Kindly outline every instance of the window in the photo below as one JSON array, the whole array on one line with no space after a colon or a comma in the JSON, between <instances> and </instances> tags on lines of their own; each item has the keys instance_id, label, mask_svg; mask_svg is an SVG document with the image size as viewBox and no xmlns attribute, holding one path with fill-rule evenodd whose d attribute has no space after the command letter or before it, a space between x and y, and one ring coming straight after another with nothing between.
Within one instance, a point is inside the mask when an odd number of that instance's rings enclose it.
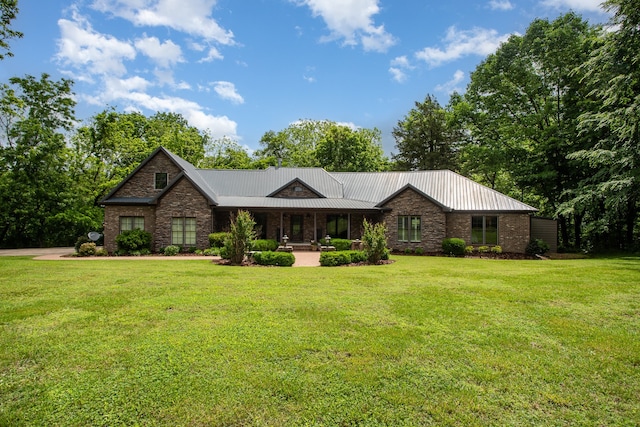
<instances>
[{"instance_id":1,"label":"window","mask_svg":"<svg viewBox=\"0 0 640 427\"><path fill-rule=\"evenodd\" d=\"M120 217L120 233L128 230L139 229L144 230L144 217L129 216L131 217Z\"/></svg>"},{"instance_id":2,"label":"window","mask_svg":"<svg viewBox=\"0 0 640 427\"><path fill-rule=\"evenodd\" d=\"M160 173L155 173L155 179L154 188L158 190L164 189L167 186L168 182L168 174L164 172Z\"/></svg>"},{"instance_id":3,"label":"window","mask_svg":"<svg viewBox=\"0 0 640 427\"><path fill-rule=\"evenodd\" d=\"M498 216L473 216L472 219L471 244L491 245L498 245Z\"/></svg>"},{"instance_id":4,"label":"window","mask_svg":"<svg viewBox=\"0 0 640 427\"><path fill-rule=\"evenodd\" d=\"M174 217L172 220L172 234L171 243L172 245L189 246L195 246L196 242L196 218L190 218Z\"/></svg>"},{"instance_id":5,"label":"window","mask_svg":"<svg viewBox=\"0 0 640 427\"><path fill-rule=\"evenodd\" d=\"M327 215L327 234L334 238L339 238L348 239L348 215Z\"/></svg>"},{"instance_id":6,"label":"window","mask_svg":"<svg viewBox=\"0 0 640 427\"><path fill-rule=\"evenodd\" d=\"M398 241L403 242L421 242L421 216L398 216Z\"/></svg>"}]
</instances>

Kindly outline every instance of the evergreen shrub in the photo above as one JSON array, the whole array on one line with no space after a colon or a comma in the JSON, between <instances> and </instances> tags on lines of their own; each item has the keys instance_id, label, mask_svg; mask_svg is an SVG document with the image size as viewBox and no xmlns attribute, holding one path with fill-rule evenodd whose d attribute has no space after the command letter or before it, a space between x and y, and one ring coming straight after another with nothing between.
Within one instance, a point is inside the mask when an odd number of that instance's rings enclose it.
<instances>
[{"instance_id":1,"label":"evergreen shrub","mask_svg":"<svg viewBox=\"0 0 640 427\"><path fill-rule=\"evenodd\" d=\"M454 256L464 256L465 252L466 244L464 240L459 238L447 238L442 241L442 248L443 252L447 255Z\"/></svg>"}]
</instances>

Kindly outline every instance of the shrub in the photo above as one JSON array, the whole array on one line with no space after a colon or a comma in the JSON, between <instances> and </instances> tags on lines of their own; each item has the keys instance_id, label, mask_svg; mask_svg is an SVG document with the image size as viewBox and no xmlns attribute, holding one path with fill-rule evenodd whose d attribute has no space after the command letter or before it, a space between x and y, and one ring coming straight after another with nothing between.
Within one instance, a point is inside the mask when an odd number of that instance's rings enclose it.
<instances>
[{"instance_id":1,"label":"shrub","mask_svg":"<svg viewBox=\"0 0 640 427\"><path fill-rule=\"evenodd\" d=\"M544 240L540 239L532 239L526 247L525 252L529 255L542 255L549 251L549 246Z\"/></svg>"},{"instance_id":2,"label":"shrub","mask_svg":"<svg viewBox=\"0 0 640 427\"><path fill-rule=\"evenodd\" d=\"M95 255L101 257L110 255L106 249L102 248L97 250L96 251Z\"/></svg>"},{"instance_id":3,"label":"shrub","mask_svg":"<svg viewBox=\"0 0 640 427\"><path fill-rule=\"evenodd\" d=\"M363 235L364 250L367 257L367 261L372 264L377 264L380 260L385 259L385 252L387 260L389 255L387 248L386 232L387 232L385 224L381 223L371 224L365 218L363 225L364 230Z\"/></svg>"},{"instance_id":4,"label":"shrub","mask_svg":"<svg viewBox=\"0 0 640 427\"><path fill-rule=\"evenodd\" d=\"M443 252L447 255L454 256L464 256L465 252L466 244L464 240L459 238L447 238L442 241L442 248Z\"/></svg>"},{"instance_id":5,"label":"shrub","mask_svg":"<svg viewBox=\"0 0 640 427\"><path fill-rule=\"evenodd\" d=\"M173 256L177 255L180 251L180 247L175 245L170 245L166 247L165 247L163 252L165 256Z\"/></svg>"},{"instance_id":6,"label":"shrub","mask_svg":"<svg viewBox=\"0 0 640 427\"><path fill-rule=\"evenodd\" d=\"M423 255L425 252L423 248L419 247L415 249L414 253L417 255Z\"/></svg>"},{"instance_id":7,"label":"shrub","mask_svg":"<svg viewBox=\"0 0 640 427\"><path fill-rule=\"evenodd\" d=\"M330 245L335 247L336 251L347 251L351 249L352 240L346 239L336 238L332 238L330 241ZM321 245L326 245L326 239L322 238L320 241Z\"/></svg>"},{"instance_id":8,"label":"shrub","mask_svg":"<svg viewBox=\"0 0 640 427\"><path fill-rule=\"evenodd\" d=\"M256 251L275 251L278 247L278 241L271 239L258 239L251 242L251 250Z\"/></svg>"},{"instance_id":9,"label":"shrub","mask_svg":"<svg viewBox=\"0 0 640 427\"><path fill-rule=\"evenodd\" d=\"M470 255L474 253L475 249L473 246L466 246L465 249L465 254Z\"/></svg>"},{"instance_id":10,"label":"shrub","mask_svg":"<svg viewBox=\"0 0 640 427\"><path fill-rule=\"evenodd\" d=\"M92 256L96 254L96 244L93 242L88 242L81 244L78 251L78 255L84 257L88 256Z\"/></svg>"},{"instance_id":11,"label":"shrub","mask_svg":"<svg viewBox=\"0 0 640 427\"><path fill-rule=\"evenodd\" d=\"M231 264L238 265L242 263L246 253L255 237L255 222L248 211L239 210L236 216L231 213L230 222L230 231L229 235L225 241L224 247L231 263Z\"/></svg>"},{"instance_id":12,"label":"shrub","mask_svg":"<svg viewBox=\"0 0 640 427\"><path fill-rule=\"evenodd\" d=\"M479 246L477 249L478 252L482 254L490 252L489 251L489 246Z\"/></svg>"},{"instance_id":13,"label":"shrub","mask_svg":"<svg viewBox=\"0 0 640 427\"><path fill-rule=\"evenodd\" d=\"M130 230L124 231L116 237L116 242L119 252L128 253L134 255L134 252L140 252L145 250L150 254L152 237L151 233L140 229Z\"/></svg>"},{"instance_id":14,"label":"shrub","mask_svg":"<svg viewBox=\"0 0 640 427\"><path fill-rule=\"evenodd\" d=\"M413 249L411 248L405 248L403 252L404 252L405 255L409 255L413 253Z\"/></svg>"},{"instance_id":15,"label":"shrub","mask_svg":"<svg viewBox=\"0 0 640 427\"><path fill-rule=\"evenodd\" d=\"M366 262L367 260L367 255L365 251L355 250L351 250L346 252L350 255L350 262L353 263L357 263Z\"/></svg>"},{"instance_id":16,"label":"shrub","mask_svg":"<svg viewBox=\"0 0 640 427\"><path fill-rule=\"evenodd\" d=\"M218 248L208 248L203 250L203 255L208 256L216 256L220 255L220 249Z\"/></svg>"},{"instance_id":17,"label":"shrub","mask_svg":"<svg viewBox=\"0 0 640 427\"><path fill-rule=\"evenodd\" d=\"M266 251L262 252L258 252L254 253L253 257L256 263L261 265L284 266L289 267L293 265L295 261L295 257L293 253L287 252L279 252Z\"/></svg>"},{"instance_id":18,"label":"shrub","mask_svg":"<svg viewBox=\"0 0 640 427\"><path fill-rule=\"evenodd\" d=\"M496 254L501 254L503 251L501 246L497 245L490 248L491 253Z\"/></svg>"},{"instance_id":19,"label":"shrub","mask_svg":"<svg viewBox=\"0 0 640 427\"><path fill-rule=\"evenodd\" d=\"M351 262L351 258L350 254L346 251L336 251L332 252L322 252L320 256L320 266L336 266L350 264Z\"/></svg>"},{"instance_id":20,"label":"shrub","mask_svg":"<svg viewBox=\"0 0 640 427\"><path fill-rule=\"evenodd\" d=\"M81 236L77 238L74 248L75 246L75 252L79 253L80 248L81 244L93 242L86 236Z\"/></svg>"},{"instance_id":21,"label":"shrub","mask_svg":"<svg viewBox=\"0 0 640 427\"><path fill-rule=\"evenodd\" d=\"M215 232L208 235L210 247L215 248L219 248L224 246L225 241L229 235L229 233L227 232Z\"/></svg>"}]
</instances>

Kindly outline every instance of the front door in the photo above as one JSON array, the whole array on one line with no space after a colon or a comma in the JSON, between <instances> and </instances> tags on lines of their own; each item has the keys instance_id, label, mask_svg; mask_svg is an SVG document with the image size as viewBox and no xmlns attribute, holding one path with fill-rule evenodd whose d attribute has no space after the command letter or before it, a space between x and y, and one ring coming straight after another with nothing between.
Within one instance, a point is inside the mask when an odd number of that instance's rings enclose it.
<instances>
[{"instance_id":1,"label":"front door","mask_svg":"<svg viewBox=\"0 0 640 427\"><path fill-rule=\"evenodd\" d=\"M291 242L303 242L303 215L291 215L291 228L289 237Z\"/></svg>"}]
</instances>

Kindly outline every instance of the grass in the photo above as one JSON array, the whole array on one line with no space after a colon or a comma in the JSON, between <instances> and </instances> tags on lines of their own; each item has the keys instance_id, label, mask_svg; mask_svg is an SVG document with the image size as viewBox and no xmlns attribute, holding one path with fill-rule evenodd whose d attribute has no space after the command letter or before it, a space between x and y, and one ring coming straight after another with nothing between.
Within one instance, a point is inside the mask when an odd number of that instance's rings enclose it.
<instances>
[{"instance_id":1,"label":"grass","mask_svg":"<svg viewBox=\"0 0 640 427\"><path fill-rule=\"evenodd\" d=\"M640 258L539 261L509 261L398 256L396 263L384 266L348 268L250 268L218 266L205 261L152 261L148 260L46 261L0 257L0 425L374 425L639 425L640 416Z\"/></svg>"}]
</instances>

